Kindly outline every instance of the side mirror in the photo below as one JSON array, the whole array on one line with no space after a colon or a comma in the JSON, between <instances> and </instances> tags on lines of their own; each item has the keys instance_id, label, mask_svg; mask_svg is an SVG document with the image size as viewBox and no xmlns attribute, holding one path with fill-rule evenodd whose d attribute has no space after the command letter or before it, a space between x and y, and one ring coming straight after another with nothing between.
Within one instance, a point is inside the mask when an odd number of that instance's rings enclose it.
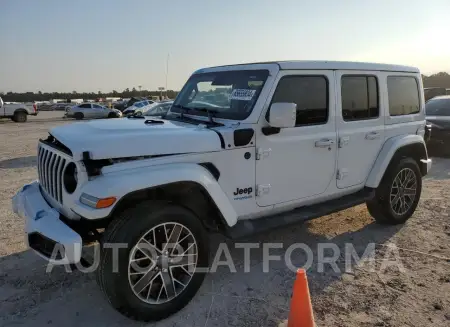
<instances>
[{"instance_id":1,"label":"side mirror","mask_svg":"<svg viewBox=\"0 0 450 327\"><path fill-rule=\"evenodd\" d=\"M3 107L4 104L2 98L0 98L0 107Z\"/></svg>"},{"instance_id":2,"label":"side mirror","mask_svg":"<svg viewBox=\"0 0 450 327\"><path fill-rule=\"evenodd\" d=\"M269 123L271 127L284 128L288 128L295 127L296 119L296 103L279 103L273 103L270 108L269 115Z\"/></svg>"}]
</instances>

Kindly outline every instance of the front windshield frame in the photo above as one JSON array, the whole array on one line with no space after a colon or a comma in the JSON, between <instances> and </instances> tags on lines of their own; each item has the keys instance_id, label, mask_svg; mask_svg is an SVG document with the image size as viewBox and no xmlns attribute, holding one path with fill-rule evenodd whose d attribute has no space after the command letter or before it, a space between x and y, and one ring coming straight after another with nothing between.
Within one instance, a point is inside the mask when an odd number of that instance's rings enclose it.
<instances>
[{"instance_id":1,"label":"front windshield frame","mask_svg":"<svg viewBox=\"0 0 450 327\"><path fill-rule=\"evenodd\" d=\"M169 113L179 113L183 112L186 114L198 116L208 116L207 112L195 110L196 109L202 109L206 108L214 111L213 116L217 118L235 120L244 120L250 116L253 111L254 107L257 102L270 74L269 70L265 69L260 69L256 70L232 70L211 72L199 73L193 74L188 80L173 103ZM217 79L228 80L232 81L236 77L236 81L228 85L217 85L218 88L227 89L229 102L236 101L236 107L245 106L244 111L237 108L234 110L227 106L220 106L215 104L200 100L195 101L195 99L200 92L205 92L197 90L200 82L211 82L211 86L216 86L212 83ZM235 88L236 83L247 84L246 89L254 91L250 100L230 99L231 93L237 89L242 90L240 86ZM196 87L197 89L193 98L189 102L189 98ZM252 81L257 81L258 85L253 86L248 85ZM194 101L201 105L193 106L187 106ZM179 106L193 110L187 112Z\"/></svg>"}]
</instances>

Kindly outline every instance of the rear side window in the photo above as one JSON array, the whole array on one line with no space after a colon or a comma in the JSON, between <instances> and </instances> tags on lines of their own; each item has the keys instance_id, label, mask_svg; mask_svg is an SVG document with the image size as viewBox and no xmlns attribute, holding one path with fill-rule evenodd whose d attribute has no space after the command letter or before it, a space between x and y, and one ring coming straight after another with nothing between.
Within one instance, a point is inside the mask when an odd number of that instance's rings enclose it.
<instances>
[{"instance_id":1,"label":"rear side window","mask_svg":"<svg viewBox=\"0 0 450 327\"><path fill-rule=\"evenodd\" d=\"M328 120L328 81L325 76L285 76L279 82L277 88L272 99L272 103L283 102L294 103L297 105L296 126L303 126L319 124L325 124ZM268 119L269 110L265 118Z\"/></svg>"},{"instance_id":2,"label":"rear side window","mask_svg":"<svg viewBox=\"0 0 450 327\"><path fill-rule=\"evenodd\" d=\"M389 110L390 116L408 115L411 114L419 113L420 109L419 93L419 89L418 84L416 78L408 76L388 76L387 81L389 104Z\"/></svg>"},{"instance_id":3,"label":"rear side window","mask_svg":"<svg viewBox=\"0 0 450 327\"><path fill-rule=\"evenodd\" d=\"M375 76L352 75L342 76L341 83L342 110L342 114L344 121L364 120L378 117L379 115L378 84Z\"/></svg>"},{"instance_id":4,"label":"rear side window","mask_svg":"<svg viewBox=\"0 0 450 327\"><path fill-rule=\"evenodd\" d=\"M80 108L91 108L91 104L83 104L78 107Z\"/></svg>"}]
</instances>

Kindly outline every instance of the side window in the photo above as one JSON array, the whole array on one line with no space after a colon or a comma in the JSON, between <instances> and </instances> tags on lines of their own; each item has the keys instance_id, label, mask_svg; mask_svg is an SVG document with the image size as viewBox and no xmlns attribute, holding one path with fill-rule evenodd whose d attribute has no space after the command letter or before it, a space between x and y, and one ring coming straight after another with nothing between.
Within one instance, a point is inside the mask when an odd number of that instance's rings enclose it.
<instances>
[{"instance_id":1,"label":"side window","mask_svg":"<svg viewBox=\"0 0 450 327\"><path fill-rule=\"evenodd\" d=\"M379 107L378 86L376 76L345 75L341 79L342 114L344 121L364 120L379 117Z\"/></svg>"},{"instance_id":2,"label":"side window","mask_svg":"<svg viewBox=\"0 0 450 327\"><path fill-rule=\"evenodd\" d=\"M91 108L91 104L83 104L78 107L80 108Z\"/></svg>"},{"instance_id":3,"label":"side window","mask_svg":"<svg viewBox=\"0 0 450 327\"><path fill-rule=\"evenodd\" d=\"M102 109L102 106L94 104L93 107L95 109Z\"/></svg>"},{"instance_id":4,"label":"side window","mask_svg":"<svg viewBox=\"0 0 450 327\"><path fill-rule=\"evenodd\" d=\"M325 124L328 120L328 81L325 76L286 76L280 80L273 96L271 103L283 102L294 103L297 105L296 126L303 126L321 124ZM266 115L267 121L269 118L269 110Z\"/></svg>"},{"instance_id":5,"label":"side window","mask_svg":"<svg viewBox=\"0 0 450 327\"><path fill-rule=\"evenodd\" d=\"M420 110L419 92L418 85L416 78L408 76L388 76L387 81L389 104L389 110L390 116L394 116L414 114L419 112Z\"/></svg>"}]
</instances>

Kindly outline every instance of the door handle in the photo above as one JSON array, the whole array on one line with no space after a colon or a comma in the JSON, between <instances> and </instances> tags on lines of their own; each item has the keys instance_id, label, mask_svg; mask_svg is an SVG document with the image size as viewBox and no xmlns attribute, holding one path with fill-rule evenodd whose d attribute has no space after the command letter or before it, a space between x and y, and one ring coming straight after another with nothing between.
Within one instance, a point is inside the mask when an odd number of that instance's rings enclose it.
<instances>
[{"instance_id":1,"label":"door handle","mask_svg":"<svg viewBox=\"0 0 450 327\"><path fill-rule=\"evenodd\" d=\"M332 146L335 142L334 140L330 139L323 139L315 142L315 147L326 148Z\"/></svg>"},{"instance_id":2,"label":"door handle","mask_svg":"<svg viewBox=\"0 0 450 327\"><path fill-rule=\"evenodd\" d=\"M380 133L378 132L371 132L366 134L366 139L371 140L372 140L376 139L380 137Z\"/></svg>"}]
</instances>

